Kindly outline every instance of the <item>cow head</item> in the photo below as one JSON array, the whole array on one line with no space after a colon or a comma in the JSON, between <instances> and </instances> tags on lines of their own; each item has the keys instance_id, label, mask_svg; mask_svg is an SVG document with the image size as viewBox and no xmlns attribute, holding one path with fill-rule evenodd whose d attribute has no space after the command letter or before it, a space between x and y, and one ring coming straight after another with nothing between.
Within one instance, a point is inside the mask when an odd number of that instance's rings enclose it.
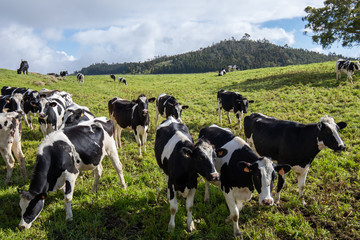
<instances>
[{"instance_id":1,"label":"cow head","mask_svg":"<svg viewBox=\"0 0 360 240\"><path fill-rule=\"evenodd\" d=\"M170 116L172 116L179 121L182 122L181 116L182 110L184 110L188 108L188 106L184 106L181 104L177 102L173 103L169 103L167 107L166 108L167 114L165 115Z\"/></svg>"},{"instance_id":2,"label":"cow head","mask_svg":"<svg viewBox=\"0 0 360 240\"><path fill-rule=\"evenodd\" d=\"M39 118L45 120L47 119L49 113L49 109L53 107L57 106L57 102L54 101L50 102L47 98L43 97L39 100L39 101L37 105L39 110Z\"/></svg>"},{"instance_id":3,"label":"cow head","mask_svg":"<svg viewBox=\"0 0 360 240\"><path fill-rule=\"evenodd\" d=\"M149 102L152 103L155 101L155 98L151 98L149 99L143 94L141 94L138 98L137 100L133 100L133 102L137 104L137 110L140 116L147 117L148 115L148 104Z\"/></svg>"},{"instance_id":4,"label":"cow head","mask_svg":"<svg viewBox=\"0 0 360 240\"><path fill-rule=\"evenodd\" d=\"M86 114L86 110L84 109L80 109L71 109L67 110L64 116L63 121L63 125L66 127L76 125L81 122L84 121L90 120L88 116ZM88 112L88 113L92 115L92 114Z\"/></svg>"},{"instance_id":5,"label":"cow head","mask_svg":"<svg viewBox=\"0 0 360 240\"><path fill-rule=\"evenodd\" d=\"M248 107L249 103L253 103L255 101L251 100L248 100L247 98L240 96L242 97L237 98L234 105L235 105L234 107L234 111L235 113L239 111L240 112L247 113L248 109Z\"/></svg>"},{"instance_id":6,"label":"cow head","mask_svg":"<svg viewBox=\"0 0 360 240\"><path fill-rule=\"evenodd\" d=\"M38 93L37 93L35 98L35 95L28 95L24 97L24 108L26 113L26 109L32 110L30 111L34 113L35 113L39 110L38 108L39 98L37 97L38 95Z\"/></svg>"},{"instance_id":7,"label":"cow head","mask_svg":"<svg viewBox=\"0 0 360 240\"><path fill-rule=\"evenodd\" d=\"M191 152L187 153L187 157L188 157L192 156L194 160L196 166L197 172L209 181L218 181L220 180L218 172L216 170L214 160L216 156L214 147L209 141L202 138L200 138L196 144L195 143L194 150Z\"/></svg>"},{"instance_id":8,"label":"cow head","mask_svg":"<svg viewBox=\"0 0 360 240\"><path fill-rule=\"evenodd\" d=\"M346 146L340 136L338 130L345 128L348 124L346 122L342 122L336 123L335 122L333 118L328 116L324 116L326 117L321 118L320 122L317 125L319 131L318 134L318 139L317 137L319 149L320 150L326 147L327 147L335 151L336 152L340 152L346 149Z\"/></svg>"},{"instance_id":9,"label":"cow head","mask_svg":"<svg viewBox=\"0 0 360 240\"><path fill-rule=\"evenodd\" d=\"M19 93L17 93L11 96L7 95L3 97L3 99L5 102L4 109L6 109L7 110L3 112L16 112L22 114L23 114L23 95Z\"/></svg>"},{"instance_id":10,"label":"cow head","mask_svg":"<svg viewBox=\"0 0 360 240\"><path fill-rule=\"evenodd\" d=\"M44 201L46 197L46 193L44 193L36 194L29 191L18 190L20 195L20 203L19 203L21 210L21 220L18 227L21 230L27 229L31 227L32 222L37 218L42 210L44 205Z\"/></svg>"},{"instance_id":11,"label":"cow head","mask_svg":"<svg viewBox=\"0 0 360 240\"><path fill-rule=\"evenodd\" d=\"M355 61L357 62L354 62L354 65L356 70L360 70L360 66L359 61Z\"/></svg>"}]
</instances>

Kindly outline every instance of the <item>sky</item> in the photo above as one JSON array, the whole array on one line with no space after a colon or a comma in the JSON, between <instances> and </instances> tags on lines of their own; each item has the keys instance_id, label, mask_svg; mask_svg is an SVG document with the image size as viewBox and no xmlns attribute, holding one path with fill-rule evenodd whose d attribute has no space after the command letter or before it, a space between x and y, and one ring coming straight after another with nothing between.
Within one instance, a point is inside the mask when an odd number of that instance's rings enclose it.
<instances>
[{"instance_id":1,"label":"sky","mask_svg":"<svg viewBox=\"0 0 360 240\"><path fill-rule=\"evenodd\" d=\"M301 20L306 14L304 10L306 6L323 7L323 0L259 0L255 1L243 0L184 0L180 1L164 0L54 0L47 1L40 0L7 0L0 3L0 68L15 70L19 67L21 59L27 60L29 64L29 71L45 74L51 72L58 73L64 69L71 73L92 64L104 62L108 63L141 62L152 59L157 56L169 56L196 50L210 46L223 40L233 38L240 40L245 33L249 34L252 40L265 39L282 46L286 44L294 48L301 48L324 53L333 52L352 58L360 58L360 49L356 48L349 49L341 47L341 43L335 43L331 49L322 49L320 45L313 43L310 35L303 35L306 22Z\"/></svg>"}]
</instances>

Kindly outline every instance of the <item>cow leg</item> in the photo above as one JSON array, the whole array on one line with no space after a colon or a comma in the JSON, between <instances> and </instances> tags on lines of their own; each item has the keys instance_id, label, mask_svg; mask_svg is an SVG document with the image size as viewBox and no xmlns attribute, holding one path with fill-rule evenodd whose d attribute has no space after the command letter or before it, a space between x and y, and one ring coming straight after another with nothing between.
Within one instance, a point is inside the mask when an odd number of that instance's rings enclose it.
<instances>
[{"instance_id":1,"label":"cow leg","mask_svg":"<svg viewBox=\"0 0 360 240\"><path fill-rule=\"evenodd\" d=\"M72 220L73 216L71 208L71 202L73 197L75 182L78 175L78 173L74 174L72 173L68 173L65 180L65 191L64 195L65 205L66 216L66 220Z\"/></svg>"},{"instance_id":2,"label":"cow leg","mask_svg":"<svg viewBox=\"0 0 360 240\"><path fill-rule=\"evenodd\" d=\"M95 178L92 190L92 193L97 192L97 187L99 183L100 178L102 174L103 168L101 162L100 162L96 168L94 170L94 176L95 174L94 178Z\"/></svg>"},{"instance_id":3,"label":"cow leg","mask_svg":"<svg viewBox=\"0 0 360 240\"><path fill-rule=\"evenodd\" d=\"M122 129L118 124L117 127L115 129L116 140L117 146L116 144L117 148L121 148L121 135Z\"/></svg>"},{"instance_id":4,"label":"cow leg","mask_svg":"<svg viewBox=\"0 0 360 240\"><path fill-rule=\"evenodd\" d=\"M187 218L187 229L189 232L193 232L191 231L195 230L195 226L192 217L192 212L194 200L195 192L196 192L196 188L191 188L189 192L186 199Z\"/></svg>"},{"instance_id":5,"label":"cow leg","mask_svg":"<svg viewBox=\"0 0 360 240\"><path fill-rule=\"evenodd\" d=\"M280 202L280 193L284 185L285 181L285 176L286 176L285 174L281 175L279 174L277 186L277 190L275 194L274 199L275 204L279 204Z\"/></svg>"},{"instance_id":6,"label":"cow leg","mask_svg":"<svg viewBox=\"0 0 360 240\"><path fill-rule=\"evenodd\" d=\"M157 126L158 122L159 114L160 114L157 106L156 109L156 113L155 126L155 132L156 130L156 129L158 125Z\"/></svg>"},{"instance_id":7,"label":"cow leg","mask_svg":"<svg viewBox=\"0 0 360 240\"><path fill-rule=\"evenodd\" d=\"M168 187L168 194L170 206L170 214L171 212L170 220L168 224L168 231L172 233L175 227L175 217L176 213L178 210L178 205L176 197L176 192ZM172 194L173 196L173 198L171 200L170 197Z\"/></svg>"},{"instance_id":8,"label":"cow leg","mask_svg":"<svg viewBox=\"0 0 360 240\"><path fill-rule=\"evenodd\" d=\"M14 153L15 157L17 160L21 168L22 174L25 179L27 175L26 172L25 157L23 153L21 148L21 144L20 141L15 139L14 143L12 145L12 152ZM18 134L18 131L17 132Z\"/></svg>"},{"instance_id":9,"label":"cow leg","mask_svg":"<svg viewBox=\"0 0 360 240\"><path fill-rule=\"evenodd\" d=\"M5 162L7 169L7 171L5 183L6 185L10 184L12 174L14 166L14 163L15 161L11 153L11 145L9 145L4 148L1 145L0 147L1 155Z\"/></svg>"},{"instance_id":10,"label":"cow leg","mask_svg":"<svg viewBox=\"0 0 360 240\"><path fill-rule=\"evenodd\" d=\"M352 74L353 73L349 72L348 73L347 79L350 80L351 84L353 84L352 78Z\"/></svg>"},{"instance_id":11,"label":"cow leg","mask_svg":"<svg viewBox=\"0 0 360 240\"><path fill-rule=\"evenodd\" d=\"M243 117L243 111L239 112L238 113L237 111L236 116L238 120L239 129L241 130L241 121Z\"/></svg>"},{"instance_id":12,"label":"cow leg","mask_svg":"<svg viewBox=\"0 0 360 240\"><path fill-rule=\"evenodd\" d=\"M134 131L134 135L138 146L138 153L140 157L142 157L141 146L142 143L141 142L140 132L138 131Z\"/></svg>"},{"instance_id":13,"label":"cow leg","mask_svg":"<svg viewBox=\"0 0 360 240\"><path fill-rule=\"evenodd\" d=\"M142 140L144 155L146 152L146 147L147 133L145 129L144 132L142 135Z\"/></svg>"},{"instance_id":14,"label":"cow leg","mask_svg":"<svg viewBox=\"0 0 360 240\"><path fill-rule=\"evenodd\" d=\"M231 221L233 222L234 234L235 237L240 236L241 234L238 224L239 214L239 210L234 197L231 190L229 191L231 192L227 193L223 192L224 196L230 212L230 215L227 217L226 222L230 222ZM242 208L242 203L241 206Z\"/></svg>"},{"instance_id":15,"label":"cow leg","mask_svg":"<svg viewBox=\"0 0 360 240\"><path fill-rule=\"evenodd\" d=\"M299 191L300 198L303 205L306 205L306 203L304 199L304 188L306 180L307 174L309 170L310 165L306 165L305 168L298 168L294 169L294 171L297 175Z\"/></svg>"},{"instance_id":16,"label":"cow leg","mask_svg":"<svg viewBox=\"0 0 360 240\"><path fill-rule=\"evenodd\" d=\"M23 117L27 126L32 130L33 129L31 121L31 119L30 115L27 115L31 112L27 113L28 114L24 113L23 116Z\"/></svg>"},{"instance_id":17,"label":"cow leg","mask_svg":"<svg viewBox=\"0 0 360 240\"><path fill-rule=\"evenodd\" d=\"M127 187L123 174L122 165L119 159L115 144L114 142L111 147L107 149L107 154L110 159L112 164L116 171L120 179L121 183L125 190Z\"/></svg>"},{"instance_id":18,"label":"cow leg","mask_svg":"<svg viewBox=\"0 0 360 240\"><path fill-rule=\"evenodd\" d=\"M226 114L228 118L229 124L231 124L230 112L226 112Z\"/></svg>"},{"instance_id":19,"label":"cow leg","mask_svg":"<svg viewBox=\"0 0 360 240\"><path fill-rule=\"evenodd\" d=\"M219 119L220 125L222 122L221 115L222 105L221 107L221 103L218 98L218 109Z\"/></svg>"}]
</instances>

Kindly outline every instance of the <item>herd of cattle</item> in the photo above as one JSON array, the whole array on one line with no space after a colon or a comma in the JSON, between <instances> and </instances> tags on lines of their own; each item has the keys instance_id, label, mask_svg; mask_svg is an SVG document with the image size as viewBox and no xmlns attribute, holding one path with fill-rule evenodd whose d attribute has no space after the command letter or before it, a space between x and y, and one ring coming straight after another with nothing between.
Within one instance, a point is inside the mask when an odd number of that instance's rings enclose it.
<instances>
[{"instance_id":1,"label":"herd of cattle","mask_svg":"<svg viewBox=\"0 0 360 240\"><path fill-rule=\"evenodd\" d=\"M224 196L230 212L227 221L233 222L234 236L241 235L238 224L239 214L244 202L249 201L254 190L258 192L260 205L272 205L280 202L280 192L284 184L286 173L293 170L297 175L300 198L304 205L304 189L307 173L314 158L322 149L327 147L337 152L343 151L346 147L340 136L338 131L346 127L346 122L336 123L332 117L325 116L316 123L306 124L278 119L255 112L244 118L243 124L246 140L234 135L231 130L214 124L201 129L196 144L181 118L182 111L189 108L177 101L175 97L164 93L155 98L148 98L142 94L136 99L131 101L115 97L107 102L110 120L105 117L95 117L87 107L76 104L69 93L63 91L44 89L40 91L22 88L4 86L1 90L0 107L0 118L1 154L7 166L6 184L10 183L15 161L11 152L13 152L21 167L23 176L26 177L25 158L21 148L21 118L33 130L31 116L38 115L40 130L45 137L39 147L29 190L19 190L20 196L21 218L19 229L30 228L33 221L38 217L44 206L44 201L48 192L58 189L63 190L65 201L66 219L72 219L71 203L76 179L80 171L93 170L95 178L92 191L96 191L103 168L101 162L104 157L108 156L120 179L122 186L127 188L117 150L121 145L121 133L123 129L133 130L138 147L139 156L146 152L146 142L149 125L149 115L148 104L156 102L156 117L155 156L159 166L167 176L167 197L169 201L171 217L167 228L171 232L175 226L175 215L178 209L176 193L186 198L187 220L187 231L195 229L192 213L198 175L203 176L206 182L204 201L209 201L209 183L219 186ZM250 103L254 102L238 93L221 90L217 93L219 121L221 125L222 108L226 111L230 123L229 111L235 112L240 129L242 116L247 111ZM272 196L272 187L277 172L279 176L275 197ZM337 71L349 65L337 62ZM350 77L359 67L358 63L352 66ZM157 127L159 115L166 119Z\"/></svg>"}]
</instances>

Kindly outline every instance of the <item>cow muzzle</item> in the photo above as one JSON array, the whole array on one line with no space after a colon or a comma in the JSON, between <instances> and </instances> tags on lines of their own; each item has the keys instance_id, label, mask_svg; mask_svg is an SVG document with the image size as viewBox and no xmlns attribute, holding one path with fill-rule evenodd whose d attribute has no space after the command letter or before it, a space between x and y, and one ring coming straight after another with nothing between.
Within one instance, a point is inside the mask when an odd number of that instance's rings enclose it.
<instances>
[{"instance_id":1,"label":"cow muzzle","mask_svg":"<svg viewBox=\"0 0 360 240\"><path fill-rule=\"evenodd\" d=\"M21 231L25 230L25 226L20 225L19 224L18 229Z\"/></svg>"},{"instance_id":2,"label":"cow muzzle","mask_svg":"<svg viewBox=\"0 0 360 240\"><path fill-rule=\"evenodd\" d=\"M272 206L274 204L274 200L272 199L266 199L262 200L261 204L267 206Z\"/></svg>"},{"instance_id":3,"label":"cow muzzle","mask_svg":"<svg viewBox=\"0 0 360 240\"><path fill-rule=\"evenodd\" d=\"M339 153L345 150L346 150L346 145L345 144L343 145L339 145L337 149L333 151L335 151L337 153Z\"/></svg>"},{"instance_id":4,"label":"cow muzzle","mask_svg":"<svg viewBox=\"0 0 360 240\"><path fill-rule=\"evenodd\" d=\"M39 113L39 118L44 119L46 116L44 113Z\"/></svg>"},{"instance_id":5,"label":"cow muzzle","mask_svg":"<svg viewBox=\"0 0 360 240\"><path fill-rule=\"evenodd\" d=\"M210 174L211 176L211 181L220 181L220 177L219 173L215 172Z\"/></svg>"},{"instance_id":6,"label":"cow muzzle","mask_svg":"<svg viewBox=\"0 0 360 240\"><path fill-rule=\"evenodd\" d=\"M142 112L145 117L148 113L148 110L146 109L145 108Z\"/></svg>"}]
</instances>

